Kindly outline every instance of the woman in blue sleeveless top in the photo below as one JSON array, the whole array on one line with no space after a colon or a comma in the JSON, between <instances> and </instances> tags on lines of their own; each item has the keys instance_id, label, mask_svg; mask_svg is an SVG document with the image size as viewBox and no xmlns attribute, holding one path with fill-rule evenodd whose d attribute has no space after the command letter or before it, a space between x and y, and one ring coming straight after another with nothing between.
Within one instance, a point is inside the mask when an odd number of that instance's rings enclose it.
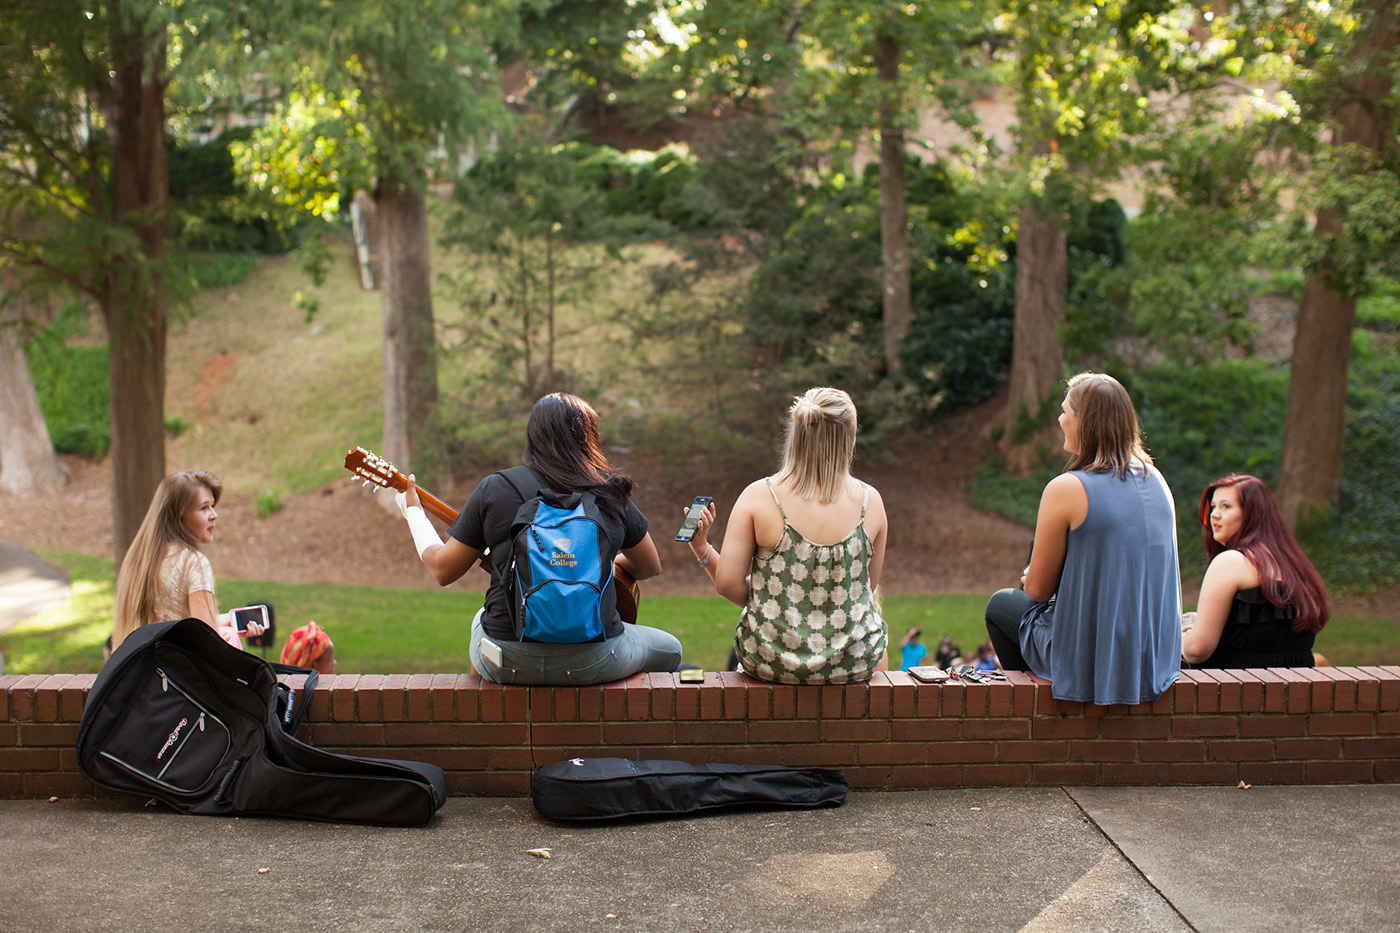
<instances>
[{"instance_id":1,"label":"woman in blue sleeveless top","mask_svg":"<svg viewBox=\"0 0 1400 933\"><path fill-rule=\"evenodd\" d=\"M1181 654L1181 598L1174 504L1169 488L1142 445L1138 418L1125 388L1108 374L1081 373L1070 379L1059 420L1071 458L1066 471L1047 484L1040 503L1031 560L1022 579L1024 590L1003 589L993 596L986 610L987 629L1004 669L1028 670L1051 681L1054 698L1100 704L1133 704L1157 698L1178 678Z\"/></svg>"}]
</instances>

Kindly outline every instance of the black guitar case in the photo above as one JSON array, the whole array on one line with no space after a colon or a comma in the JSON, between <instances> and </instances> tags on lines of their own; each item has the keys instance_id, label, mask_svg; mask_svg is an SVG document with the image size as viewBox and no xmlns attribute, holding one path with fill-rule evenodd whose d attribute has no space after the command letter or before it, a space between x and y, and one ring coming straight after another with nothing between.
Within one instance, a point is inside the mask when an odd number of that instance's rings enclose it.
<instances>
[{"instance_id":1,"label":"black guitar case","mask_svg":"<svg viewBox=\"0 0 1400 933\"><path fill-rule=\"evenodd\" d=\"M80 771L96 785L157 799L182 812L206 815L263 815L384 825L417 825L427 822L446 800L446 781L442 768L423 762L376 759L329 753L298 740L293 734L308 708L316 672L271 663L231 646L200 619L147 624L131 634L104 665L89 694L79 728L77 750ZM308 674L299 708L295 691L277 680L278 673Z\"/></svg>"},{"instance_id":2,"label":"black guitar case","mask_svg":"<svg viewBox=\"0 0 1400 933\"><path fill-rule=\"evenodd\" d=\"M757 765L701 764L660 760L637 761L619 758L572 758L537 767L532 776L532 794L535 807L544 816L559 821L595 821L694 814L712 810L753 806L806 809L842 806L848 792L848 782L842 771Z\"/></svg>"}]
</instances>

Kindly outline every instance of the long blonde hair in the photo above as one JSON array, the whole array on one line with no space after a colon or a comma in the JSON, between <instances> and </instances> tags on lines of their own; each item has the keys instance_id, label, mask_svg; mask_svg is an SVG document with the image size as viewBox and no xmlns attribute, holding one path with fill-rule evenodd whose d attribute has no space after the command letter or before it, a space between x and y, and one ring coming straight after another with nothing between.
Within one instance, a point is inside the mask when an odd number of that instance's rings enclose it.
<instances>
[{"instance_id":1,"label":"long blonde hair","mask_svg":"<svg viewBox=\"0 0 1400 933\"><path fill-rule=\"evenodd\" d=\"M793 399L786 424L782 466L776 477L777 482L788 480L794 492L802 498L816 497L823 504L836 501L850 476L858 424L856 407L847 392L829 387L816 387Z\"/></svg>"},{"instance_id":2,"label":"long blonde hair","mask_svg":"<svg viewBox=\"0 0 1400 933\"><path fill-rule=\"evenodd\" d=\"M183 516L198 505L201 493L208 490L217 505L222 489L221 483L213 474L203 471L182 471L167 475L159 485L146 515L123 560L117 583L112 648L116 649L133 630L154 620L161 566L172 543L181 545L191 550L198 550L198 543L183 521Z\"/></svg>"},{"instance_id":3,"label":"long blonde hair","mask_svg":"<svg viewBox=\"0 0 1400 933\"><path fill-rule=\"evenodd\" d=\"M1133 404L1125 388L1115 379L1107 374L1084 372L1072 377L1068 382L1066 397L1070 407L1078 417L1078 452L1073 455L1066 469L1103 473L1113 472L1123 479L1127 478L1132 460L1136 459L1150 467L1153 462L1143 445L1140 424Z\"/></svg>"}]
</instances>

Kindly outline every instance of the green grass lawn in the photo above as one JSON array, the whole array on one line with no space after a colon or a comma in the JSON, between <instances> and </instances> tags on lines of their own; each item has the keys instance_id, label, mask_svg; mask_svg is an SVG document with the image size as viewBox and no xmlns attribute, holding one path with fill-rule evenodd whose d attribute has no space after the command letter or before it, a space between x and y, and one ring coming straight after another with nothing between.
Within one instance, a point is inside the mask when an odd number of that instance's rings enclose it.
<instances>
[{"instance_id":1,"label":"green grass lawn","mask_svg":"<svg viewBox=\"0 0 1400 933\"><path fill-rule=\"evenodd\" d=\"M469 621L479 605L479 595L470 592L272 583L237 579L219 579L219 599L222 609L264 600L276 605L280 637L309 618L325 626L336 643L339 673L467 672ZM64 604L30 619L0 637L6 673L96 672L102 665L102 645L111 628L114 582L111 560L51 550L41 555L64 570L73 582L73 595ZM658 596L645 598L642 607L643 622L673 632L684 644L686 660L708 669L719 669L726 662L739 609L717 597ZM883 607L895 649L908 627L920 627L931 650L940 635L949 634L967 652L986 636L981 618L987 597L981 594L893 595L884 598ZM1400 626L1378 618L1339 617L1331 621L1318 639L1317 648L1337 665L1400 663Z\"/></svg>"}]
</instances>

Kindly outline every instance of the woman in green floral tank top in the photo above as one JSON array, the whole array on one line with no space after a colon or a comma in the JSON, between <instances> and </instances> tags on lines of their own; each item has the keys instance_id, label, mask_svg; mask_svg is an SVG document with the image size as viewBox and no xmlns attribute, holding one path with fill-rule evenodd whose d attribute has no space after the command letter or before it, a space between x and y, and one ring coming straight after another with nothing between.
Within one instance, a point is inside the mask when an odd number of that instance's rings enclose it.
<instances>
[{"instance_id":1,"label":"woman in green floral tank top","mask_svg":"<svg viewBox=\"0 0 1400 933\"><path fill-rule=\"evenodd\" d=\"M716 512L709 506L690 545L698 563L714 581L719 594L744 608L736 633L735 649L743 671L762 680L786 683L831 684L863 681L885 666L887 634L875 595L883 564L887 517L879 491L850 476L857 429L856 409L847 392L832 388L814 388L794 400L787 420L782 467L777 474L751 483L738 498L726 529L722 554L706 540Z\"/></svg>"}]
</instances>

